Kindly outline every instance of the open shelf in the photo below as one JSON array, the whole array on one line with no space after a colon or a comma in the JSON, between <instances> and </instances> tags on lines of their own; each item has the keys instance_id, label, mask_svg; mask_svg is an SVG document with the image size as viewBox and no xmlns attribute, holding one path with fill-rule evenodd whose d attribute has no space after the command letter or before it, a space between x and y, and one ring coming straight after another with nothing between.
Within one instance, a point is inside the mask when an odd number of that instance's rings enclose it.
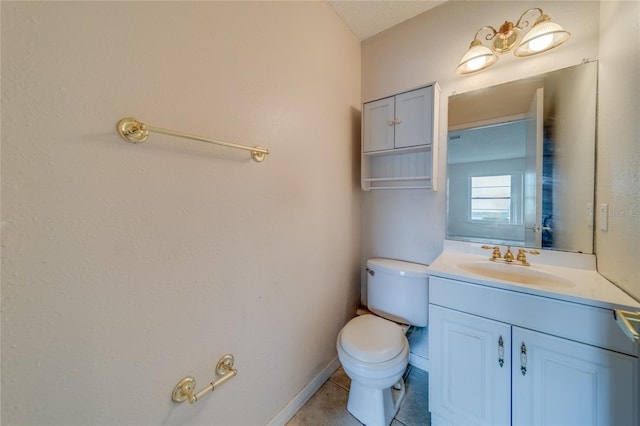
<instances>
[{"instance_id":1,"label":"open shelf","mask_svg":"<svg viewBox=\"0 0 640 426\"><path fill-rule=\"evenodd\" d=\"M386 151L379 151L363 154L362 161L362 186L364 190L381 189L432 189L432 154L430 145L426 146L397 149Z\"/></svg>"},{"instance_id":2,"label":"open shelf","mask_svg":"<svg viewBox=\"0 0 640 426\"><path fill-rule=\"evenodd\" d=\"M429 151L432 149L432 144L426 145L421 145L409 147L392 149L375 151L363 152L362 156L369 157L389 155L396 155L406 153L415 153Z\"/></svg>"}]
</instances>

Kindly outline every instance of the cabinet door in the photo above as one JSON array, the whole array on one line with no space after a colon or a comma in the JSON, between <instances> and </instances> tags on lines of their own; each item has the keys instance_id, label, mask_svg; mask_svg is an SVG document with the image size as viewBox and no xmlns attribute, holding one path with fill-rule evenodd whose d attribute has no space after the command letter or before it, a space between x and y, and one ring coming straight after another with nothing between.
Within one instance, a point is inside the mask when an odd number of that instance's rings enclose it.
<instances>
[{"instance_id":1,"label":"cabinet door","mask_svg":"<svg viewBox=\"0 0 640 426\"><path fill-rule=\"evenodd\" d=\"M510 365L511 329L509 325L433 305L429 306L429 345L430 351L429 404L433 419L447 425L510 425L510 381L511 369Z\"/></svg>"},{"instance_id":2,"label":"cabinet door","mask_svg":"<svg viewBox=\"0 0 640 426\"><path fill-rule=\"evenodd\" d=\"M401 94L396 96L395 115L396 120L395 131L395 148L409 147L414 146L432 144L433 106L433 86L429 86L424 88Z\"/></svg>"},{"instance_id":3,"label":"cabinet door","mask_svg":"<svg viewBox=\"0 0 640 426\"><path fill-rule=\"evenodd\" d=\"M394 135L395 103L393 97L382 99L364 104L363 129L363 152L367 152L394 149Z\"/></svg>"},{"instance_id":4,"label":"cabinet door","mask_svg":"<svg viewBox=\"0 0 640 426\"><path fill-rule=\"evenodd\" d=\"M513 327L513 384L513 425L574 425L578 426L595 425L638 426L638 359L630 356L532 331Z\"/></svg>"}]
</instances>

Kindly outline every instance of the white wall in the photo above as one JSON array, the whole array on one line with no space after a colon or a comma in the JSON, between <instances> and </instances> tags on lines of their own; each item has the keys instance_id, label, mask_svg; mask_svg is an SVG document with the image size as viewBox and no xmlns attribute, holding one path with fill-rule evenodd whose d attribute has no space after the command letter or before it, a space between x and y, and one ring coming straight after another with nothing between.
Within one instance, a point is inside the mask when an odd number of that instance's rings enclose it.
<instances>
[{"instance_id":1,"label":"white wall","mask_svg":"<svg viewBox=\"0 0 640 426\"><path fill-rule=\"evenodd\" d=\"M439 192L424 190L382 191L363 193L362 226L362 246L361 263L373 255L404 259L429 264L441 252L445 231L447 97L451 95L527 77L578 64L585 58L598 60L599 22L600 2L530 1L450 1L365 41L362 48L362 94L365 101L382 97L433 81L438 81L443 89L440 110ZM498 26L505 20L517 20L521 13L532 7L540 7L556 21L572 33L572 37L563 46L539 56L528 58L517 58L510 54L501 56L497 64L487 71L468 76L458 76L455 72L456 66L472 40L476 30L484 25Z\"/></svg>"},{"instance_id":2,"label":"white wall","mask_svg":"<svg viewBox=\"0 0 640 426\"><path fill-rule=\"evenodd\" d=\"M608 231L599 230L600 215L596 213L596 249L599 271L634 297L640 300L640 144L638 139L640 128L640 1L615 2L603 0L600 19L600 30L599 105L596 204L607 203L609 207Z\"/></svg>"},{"instance_id":3,"label":"white wall","mask_svg":"<svg viewBox=\"0 0 640 426\"><path fill-rule=\"evenodd\" d=\"M315 2L2 2L2 425L59 425L265 424L335 357L335 338L342 325L354 314L359 295L359 192L360 44L325 3ZM248 153L152 133L145 144L125 143L115 132L118 119L134 115L149 124L239 143L266 146L272 152L263 163L254 163ZM185 375L195 376L200 390L213 378L216 361L225 353L235 354L238 376L193 406L170 401L172 387Z\"/></svg>"}]
</instances>

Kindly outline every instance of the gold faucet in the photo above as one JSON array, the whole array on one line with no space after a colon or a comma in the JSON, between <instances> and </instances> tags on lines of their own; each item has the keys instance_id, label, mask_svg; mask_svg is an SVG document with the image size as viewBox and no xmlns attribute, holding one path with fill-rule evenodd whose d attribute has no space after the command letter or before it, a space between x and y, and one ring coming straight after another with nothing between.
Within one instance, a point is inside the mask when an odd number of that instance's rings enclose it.
<instances>
[{"instance_id":1,"label":"gold faucet","mask_svg":"<svg viewBox=\"0 0 640 426\"><path fill-rule=\"evenodd\" d=\"M505 262L510 263L513 261L514 257L511 251L511 250L510 246L507 246L507 250L503 257L505 261Z\"/></svg>"},{"instance_id":2,"label":"gold faucet","mask_svg":"<svg viewBox=\"0 0 640 426\"><path fill-rule=\"evenodd\" d=\"M537 255L541 253L536 250L528 250L521 248L518 249L518 253L514 257L514 255L511 251L511 247L507 245L507 251L502 255L501 251L499 246L492 246L484 245L480 247L483 249L491 249L492 251L491 261L501 261L507 263L514 263L514 259L516 261L515 265L516 264L524 266L530 266L530 264L527 260L526 253Z\"/></svg>"}]
</instances>

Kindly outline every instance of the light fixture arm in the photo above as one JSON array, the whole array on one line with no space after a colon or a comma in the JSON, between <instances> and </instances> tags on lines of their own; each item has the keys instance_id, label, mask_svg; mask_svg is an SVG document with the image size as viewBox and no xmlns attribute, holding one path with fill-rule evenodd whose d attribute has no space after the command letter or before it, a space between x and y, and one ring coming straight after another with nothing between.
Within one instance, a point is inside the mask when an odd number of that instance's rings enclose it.
<instances>
[{"instance_id":1,"label":"light fixture arm","mask_svg":"<svg viewBox=\"0 0 640 426\"><path fill-rule=\"evenodd\" d=\"M542 19L546 16L548 20L548 16L544 14L544 12L539 8L531 8L522 13L515 26L516 27L522 30L530 25L530 21L526 21L522 22L523 18L528 14L531 12L536 11L540 14L539 15L536 20L536 24L538 22L537 21Z\"/></svg>"},{"instance_id":2,"label":"light fixture arm","mask_svg":"<svg viewBox=\"0 0 640 426\"><path fill-rule=\"evenodd\" d=\"M477 40L479 35L481 31L487 29L491 30L491 33L486 35L484 39L488 41L493 40L498 33L498 32L494 27L490 26L484 26L477 30L477 31L474 36L474 40Z\"/></svg>"}]
</instances>

